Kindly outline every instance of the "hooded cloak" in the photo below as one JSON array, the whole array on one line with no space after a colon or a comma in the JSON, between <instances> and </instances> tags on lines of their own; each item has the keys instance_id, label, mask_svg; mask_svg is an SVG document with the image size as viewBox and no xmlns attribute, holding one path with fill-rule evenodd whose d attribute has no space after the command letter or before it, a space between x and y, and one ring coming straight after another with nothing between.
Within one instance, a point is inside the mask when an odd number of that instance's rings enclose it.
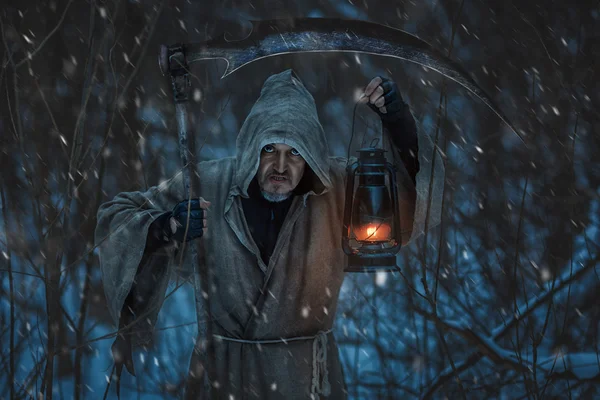
<instances>
[{"instance_id":1,"label":"hooded cloak","mask_svg":"<svg viewBox=\"0 0 600 400\"><path fill-rule=\"evenodd\" d=\"M314 99L291 69L267 78L256 102L240 130L236 144L237 156L199 162L200 195L212 203L207 216L209 230L203 237L205 255L202 259L209 271L212 327L215 336L216 372L210 379L212 386L217 388L218 398L253 399L346 399L344 377L332 328L347 259L341 245L345 199L347 158L330 156L326 138L318 117ZM169 276L173 271L190 263L190 252L184 249L183 264L178 266L180 248L169 246L149 257L145 266L140 266L150 223L184 199L181 172L168 181L143 192L122 193L99 208L96 236L108 307L116 323L139 267L157 270L155 289L144 313L146 331L151 331L164 298ZM269 259L265 261L249 229L242 205L242 198L249 198L249 186L258 169L261 149L269 143L284 143L298 150L310 171L305 192L294 196ZM421 168L417 178L417 203L411 239L423 232L432 163L423 155L433 147L419 136L419 157ZM196 287L196 305L200 337L207 323L206 312L202 309L201 288ZM433 186L433 200L440 199L443 180L443 167L439 159ZM434 200L430 215L430 227L439 222L439 208ZM405 190L407 179L399 173L400 190Z\"/></svg>"}]
</instances>

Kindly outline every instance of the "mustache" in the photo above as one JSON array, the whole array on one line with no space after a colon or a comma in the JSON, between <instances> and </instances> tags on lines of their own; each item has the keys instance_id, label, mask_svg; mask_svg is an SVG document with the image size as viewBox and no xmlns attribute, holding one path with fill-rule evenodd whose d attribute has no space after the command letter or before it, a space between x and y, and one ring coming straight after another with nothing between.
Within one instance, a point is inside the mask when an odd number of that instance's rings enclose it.
<instances>
[{"instance_id":1,"label":"mustache","mask_svg":"<svg viewBox=\"0 0 600 400\"><path fill-rule=\"evenodd\" d=\"M289 176L287 174L283 174L271 173L267 176L272 177L278 177L282 178L289 179Z\"/></svg>"}]
</instances>

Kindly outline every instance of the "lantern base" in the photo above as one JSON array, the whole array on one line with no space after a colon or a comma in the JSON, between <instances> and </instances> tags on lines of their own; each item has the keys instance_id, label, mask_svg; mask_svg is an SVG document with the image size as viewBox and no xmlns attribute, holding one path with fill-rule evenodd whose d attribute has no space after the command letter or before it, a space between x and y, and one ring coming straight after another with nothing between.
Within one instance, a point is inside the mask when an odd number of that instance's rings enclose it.
<instances>
[{"instance_id":1,"label":"lantern base","mask_svg":"<svg viewBox=\"0 0 600 400\"><path fill-rule=\"evenodd\" d=\"M369 273L398 271L396 264L396 256L384 255L367 255L369 256L350 255L348 258L348 265L344 272L363 272Z\"/></svg>"}]
</instances>

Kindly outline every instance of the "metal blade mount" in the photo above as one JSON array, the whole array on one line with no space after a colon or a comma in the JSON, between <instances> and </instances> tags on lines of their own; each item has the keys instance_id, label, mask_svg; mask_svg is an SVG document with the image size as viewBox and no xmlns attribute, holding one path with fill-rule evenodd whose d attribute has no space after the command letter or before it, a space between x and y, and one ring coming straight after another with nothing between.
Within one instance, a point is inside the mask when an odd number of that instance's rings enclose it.
<instances>
[{"instance_id":1,"label":"metal blade mount","mask_svg":"<svg viewBox=\"0 0 600 400\"><path fill-rule=\"evenodd\" d=\"M334 18L295 18L258 21L250 21L252 25L250 33L240 40L228 40L225 33L218 37L202 43L188 44L187 49L188 63L209 59L224 59L228 63L222 78L226 77L247 64L269 57L286 54L308 52L356 52L391 57L412 62L431 69L460 84L484 103L524 142L522 136L490 97L470 76L458 63L450 59L425 41L407 32L372 22L357 20L349 20Z\"/></svg>"}]
</instances>

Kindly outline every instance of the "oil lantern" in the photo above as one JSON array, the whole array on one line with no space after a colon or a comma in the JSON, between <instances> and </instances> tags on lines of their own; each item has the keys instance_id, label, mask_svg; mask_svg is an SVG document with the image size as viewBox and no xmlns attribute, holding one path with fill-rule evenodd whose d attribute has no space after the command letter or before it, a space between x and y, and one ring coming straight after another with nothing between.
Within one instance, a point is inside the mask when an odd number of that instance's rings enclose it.
<instances>
[{"instance_id":1,"label":"oil lantern","mask_svg":"<svg viewBox=\"0 0 600 400\"><path fill-rule=\"evenodd\" d=\"M345 272L383 272L396 270L396 255L402 246L400 220L397 216L399 205L395 167L385 159L385 149L369 147L358 150L359 156L358 161L347 167L347 183L342 245L344 251L348 256L348 265ZM358 183L355 191L355 183L357 179Z\"/></svg>"}]
</instances>

